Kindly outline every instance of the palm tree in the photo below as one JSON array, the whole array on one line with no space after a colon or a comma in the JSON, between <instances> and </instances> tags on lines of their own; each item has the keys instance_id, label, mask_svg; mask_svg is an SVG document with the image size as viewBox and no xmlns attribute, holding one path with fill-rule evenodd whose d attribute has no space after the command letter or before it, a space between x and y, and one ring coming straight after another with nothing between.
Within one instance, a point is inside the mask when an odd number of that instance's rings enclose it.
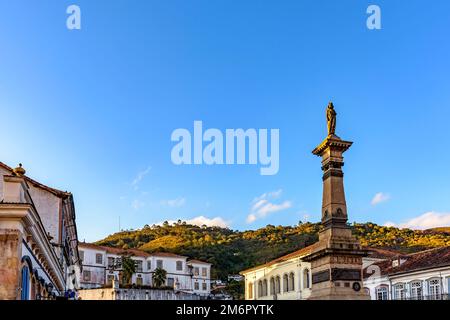
<instances>
[{"instance_id":1,"label":"palm tree","mask_svg":"<svg viewBox=\"0 0 450 320\"><path fill-rule=\"evenodd\" d=\"M127 256L123 256L121 257L122 263L122 269L123 283L126 284L130 284L132 277L132 276L136 271L136 263L134 260Z\"/></svg>"},{"instance_id":2,"label":"palm tree","mask_svg":"<svg viewBox=\"0 0 450 320\"><path fill-rule=\"evenodd\" d=\"M161 268L156 268L152 276L153 283L155 287L159 288L160 287L165 283L167 274L166 270L165 270Z\"/></svg>"}]
</instances>

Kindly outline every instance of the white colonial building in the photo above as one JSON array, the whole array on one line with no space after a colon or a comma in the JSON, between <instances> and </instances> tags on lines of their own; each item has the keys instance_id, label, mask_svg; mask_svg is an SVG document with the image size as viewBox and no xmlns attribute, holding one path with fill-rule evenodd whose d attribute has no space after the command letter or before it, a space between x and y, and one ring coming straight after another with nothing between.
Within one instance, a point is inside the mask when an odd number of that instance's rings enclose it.
<instances>
[{"instance_id":1,"label":"white colonial building","mask_svg":"<svg viewBox=\"0 0 450 320\"><path fill-rule=\"evenodd\" d=\"M407 255L397 254L387 259L381 259L369 265L364 271L364 282L366 290L369 292L373 300L448 300L450 291L450 247L433 249Z\"/></svg>"},{"instance_id":2,"label":"white colonial building","mask_svg":"<svg viewBox=\"0 0 450 320\"><path fill-rule=\"evenodd\" d=\"M44 185L26 176L24 170L20 164L15 170L0 162L0 300L16 300L52 299L58 296L63 296L67 291L76 289L76 272L79 272L80 264L77 246L78 242L73 197L71 193L61 191Z\"/></svg>"},{"instance_id":3,"label":"white colonial building","mask_svg":"<svg viewBox=\"0 0 450 320\"><path fill-rule=\"evenodd\" d=\"M370 295L372 300L400 300L404 299L425 300L436 300L449 299L450 277L450 247L429 250L413 254L403 255L396 251L372 248L367 249L370 254L363 259L364 288ZM312 247L307 247L262 265L240 272L245 278L245 300L307 300L311 293L311 285L312 279L310 263L303 261L303 257L310 253Z\"/></svg>"},{"instance_id":4,"label":"white colonial building","mask_svg":"<svg viewBox=\"0 0 450 320\"><path fill-rule=\"evenodd\" d=\"M170 287L179 292L192 293L202 296L208 296L211 291L211 264L209 263L197 260L188 260L188 257L169 253L149 253L139 250L131 249L125 250L85 243L79 243L79 248L80 256L82 260L83 270L79 280L82 288L86 289L99 288L112 285L112 279L120 277L120 270L117 270L116 263L122 256L130 256L136 263L136 273L132 275L131 283L139 287L151 287L153 284L152 276L157 268L164 269L167 273L165 286Z\"/></svg>"},{"instance_id":5,"label":"white colonial building","mask_svg":"<svg viewBox=\"0 0 450 320\"><path fill-rule=\"evenodd\" d=\"M263 265L240 272L245 278L245 300L301 300L308 299L311 293L311 268L310 263L302 261L302 258L311 252L311 247L307 247L269 262Z\"/></svg>"}]
</instances>

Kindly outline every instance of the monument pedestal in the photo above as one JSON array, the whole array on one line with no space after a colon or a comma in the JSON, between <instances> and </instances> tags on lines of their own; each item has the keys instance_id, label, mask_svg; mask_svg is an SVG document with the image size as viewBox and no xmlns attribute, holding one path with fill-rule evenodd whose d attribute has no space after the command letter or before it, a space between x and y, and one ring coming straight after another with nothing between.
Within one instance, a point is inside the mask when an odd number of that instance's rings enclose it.
<instances>
[{"instance_id":1,"label":"monument pedestal","mask_svg":"<svg viewBox=\"0 0 450 320\"><path fill-rule=\"evenodd\" d=\"M344 175L342 169L344 164L343 153L350 148L352 142L342 140L332 132L328 136L317 148L313 150L313 154L322 157L323 183L322 222L323 229L319 232L319 241L314 245L311 253L303 260L311 262L312 276L312 291L309 300L369 300L370 296L363 290L362 275L362 257L366 255L366 251L362 250L361 245L353 235L350 228L347 224L348 219L343 180Z\"/></svg>"}]
</instances>

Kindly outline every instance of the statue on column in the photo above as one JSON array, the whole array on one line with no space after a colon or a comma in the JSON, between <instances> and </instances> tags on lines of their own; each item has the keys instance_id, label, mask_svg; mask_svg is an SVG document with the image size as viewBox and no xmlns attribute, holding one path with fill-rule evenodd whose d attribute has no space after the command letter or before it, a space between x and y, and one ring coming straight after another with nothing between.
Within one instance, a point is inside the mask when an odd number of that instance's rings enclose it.
<instances>
[{"instance_id":1,"label":"statue on column","mask_svg":"<svg viewBox=\"0 0 450 320\"><path fill-rule=\"evenodd\" d=\"M336 118L337 114L334 108L334 106L332 102L330 102L327 108L326 114L327 118L328 135L333 135L335 134L336 126Z\"/></svg>"}]
</instances>

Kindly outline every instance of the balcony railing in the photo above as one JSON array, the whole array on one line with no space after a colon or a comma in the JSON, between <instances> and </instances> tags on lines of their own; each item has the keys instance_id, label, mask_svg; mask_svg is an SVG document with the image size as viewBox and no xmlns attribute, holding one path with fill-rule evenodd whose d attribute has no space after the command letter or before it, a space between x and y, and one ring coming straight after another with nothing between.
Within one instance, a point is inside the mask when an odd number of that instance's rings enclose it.
<instances>
[{"instance_id":1,"label":"balcony railing","mask_svg":"<svg viewBox=\"0 0 450 320\"><path fill-rule=\"evenodd\" d=\"M402 299L392 299L395 300L450 300L450 294L440 294L438 295L427 295L411 297L407 297Z\"/></svg>"}]
</instances>

